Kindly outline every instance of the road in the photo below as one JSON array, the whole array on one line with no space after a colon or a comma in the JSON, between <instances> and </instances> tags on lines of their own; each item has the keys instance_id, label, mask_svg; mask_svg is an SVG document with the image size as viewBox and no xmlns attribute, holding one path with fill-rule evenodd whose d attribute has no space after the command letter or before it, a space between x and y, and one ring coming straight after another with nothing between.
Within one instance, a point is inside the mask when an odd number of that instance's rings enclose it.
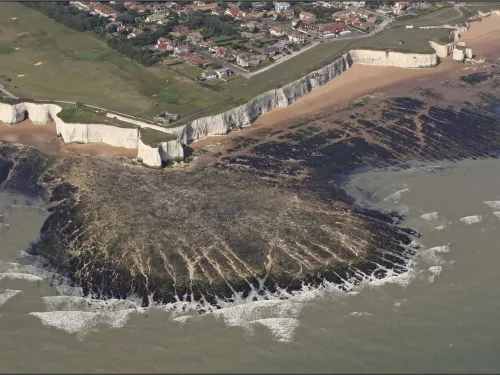
<instances>
[{"instance_id":1,"label":"road","mask_svg":"<svg viewBox=\"0 0 500 375\"><path fill-rule=\"evenodd\" d=\"M18 98L8 91L6 90L4 86L0 84L0 92L4 93L4 94L10 98L14 99L18 99Z\"/></svg>"}]
</instances>

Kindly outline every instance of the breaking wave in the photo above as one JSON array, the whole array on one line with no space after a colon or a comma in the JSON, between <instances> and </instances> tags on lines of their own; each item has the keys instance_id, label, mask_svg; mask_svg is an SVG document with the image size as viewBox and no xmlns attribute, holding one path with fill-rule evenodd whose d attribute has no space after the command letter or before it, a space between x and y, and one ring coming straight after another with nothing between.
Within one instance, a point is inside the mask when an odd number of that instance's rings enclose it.
<instances>
[{"instance_id":1,"label":"breaking wave","mask_svg":"<svg viewBox=\"0 0 500 375\"><path fill-rule=\"evenodd\" d=\"M16 290L6 289L2 292L4 293L0 293L0 306L1 306L7 302L10 299L23 291L19 290Z\"/></svg>"},{"instance_id":2,"label":"breaking wave","mask_svg":"<svg viewBox=\"0 0 500 375\"><path fill-rule=\"evenodd\" d=\"M467 225L475 224L476 223L480 223L482 220L482 216L480 215L472 215L474 216L469 216L461 218L460 221L461 222Z\"/></svg>"}]
</instances>

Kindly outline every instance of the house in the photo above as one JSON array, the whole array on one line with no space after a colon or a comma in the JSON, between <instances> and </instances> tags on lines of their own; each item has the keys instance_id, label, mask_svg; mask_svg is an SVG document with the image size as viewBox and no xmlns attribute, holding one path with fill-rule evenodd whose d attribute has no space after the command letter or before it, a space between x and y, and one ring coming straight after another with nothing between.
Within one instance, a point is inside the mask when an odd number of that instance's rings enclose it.
<instances>
[{"instance_id":1,"label":"house","mask_svg":"<svg viewBox=\"0 0 500 375\"><path fill-rule=\"evenodd\" d=\"M202 73L202 77L206 79L206 80L210 80L217 79L218 77L218 75L216 71L212 70L207 70Z\"/></svg>"},{"instance_id":2,"label":"house","mask_svg":"<svg viewBox=\"0 0 500 375\"><path fill-rule=\"evenodd\" d=\"M149 23L153 23L155 22L157 23L162 20L166 18L166 15L164 14L153 14L146 17L145 22Z\"/></svg>"},{"instance_id":3,"label":"house","mask_svg":"<svg viewBox=\"0 0 500 375\"><path fill-rule=\"evenodd\" d=\"M271 26L269 30L271 35L280 36L286 35L285 34L284 30L280 27L276 26Z\"/></svg>"},{"instance_id":4,"label":"house","mask_svg":"<svg viewBox=\"0 0 500 375\"><path fill-rule=\"evenodd\" d=\"M167 3L158 3L154 5L152 11L155 13L167 13L169 9L171 4Z\"/></svg>"},{"instance_id":5,"label":"house","mask_svg":"<svg viewBox=\"0 0 500 375\"><path fill-rule=\"evenodd\" d=\"M233 6L229 8L228 8L225 13L226 14L233 17L234 18L242 20L245 18L246 14L247 13L242 12L237 6Z\"/></svg>"},{"instance_id":6,"label":"house","mask_svg":"<svg viewBox=\"0 0 500 375\"><path fill-rule=\"evenodd\" d=\"M275 5L275 10L278 12L282 13L289 9L291 5L287 2L276 2Z\"/></svg>"},{"instance_id":7,"label":"house","mask_svg":"<svg viewBox=\"0 0 500 375\"><path fill-rule=\"evenodd\" d=\"M262 54L269 57L269 56L273 56L279 54L280 52L280 51L277 47L273 46L268 46L270 47L266 47L262 50Z\"/></svg>"},{"instance_id":8,"label":"house","mask_svg":"<svg viewBox=\"0 0 500 375\"><path fill-rule=\"evenodd\" d=\"M215 15L220 15L224 14L224 9L221 7L217 5L214 9L211 10L211 13Z\"/></svg>"},{"instance_id":9,"label":"house","mask_svg":"<svg viewBox=\"0 0 500 375\"><path fill-rule=\"evenodd\" d=\"M102 17L110 17L114 19L115 18L118 16L117 12L106 6L100 5L98 5L94 7L94 11L93 13Z\"/></svg>"},{"instance_id":10,"label":"house","mask_svg":"<svg viewBox=\"0 0 500 375\"><path fill-rule=\"evenodd\" d=\"M207 40L209 41L202 41L198 44L200 48L211 50L209 49L215 45L215 42L211 40Z\"/></svg>"},{"instance_id":11,"label":"house","mask_svg":"<svg viewBox=\"0 0 500 375\"><path fill-rule=\"evenodd\" d=\"M175 54L178 55L183 53L187 53L191 52L191 48L188 45L184 44L176 44L173 49Z\"/></svg>"},{"instance_id":12,"label":"house","mask_svg":"<svg viewBox=\"0 0 500 375\"><path fill-rule=\"evenodd\" d=\"M340 32L348 30L348 27L344 24L330 24L325 27L325 31L330 34L339 34Z\"/></svg>"},{"instance_id":13,"label":"house","mask_svg":"<svg viewBox=\"0 0 500 375\"><path fill-rule=\"evenodd\" d=\"M299 18L301 21L306 22L312 23L316 21L316 16L313 14L308 12L302 11L300 12Z\"/></svg>"},{"instance_id":14,"label":"house","mask_svg":"<svg viewBox=\"0 0 500 375\"><path fill-rule=\"evenodd\" d=\"M216 48L215 55L218 58L225 61L230 61L234 59L233 55L231 53L228 48L220 46L218 47L214 47Z\"/></svg>"},{"instance_id":15,"label":"house","mask_svg":"<svg viewBox=\"0 0 500 375\"><path fill-rule=\"evenodd\" d=\"M237 64L242 67L254 67L260 65L260 59L256 56L253 54L249 52L244 52L237 55L236 60Z\"/></svg>"},{"instance_id":16,"label":"house","mask_svg":"<svg viewBox=\"0 0 500 375\"><path fill-rule=\"evenodd\" d=\"M124 7L128 9L138 11L136 12L142 13L146 10L145 7L134 2L127 1L123 3Z\"/></svg>"},{"instance_id":17,"label":"house","mask_svg":"<svg viewBox=\"0 0 500 375\"><path fill-rule=\"evenodd\" d=\"M180 25L178 26L173 27L172 34L177 37L179 37L182 35L186 36L188 35L190 31L189 27Z\"/></svg>"},{"instance_id":18,"label":"house","mask_svg":"<svg viewBox=\"0 0 500 375\"><path fill-rule=\"evenodd\" d=\"M194 5L198 6L202 6L207 5L207 1L201 0L197 0L199 1L194 1Z\"/></svg>"},{"instance_id":19,"label":"house","mask_svg":"<svg viewBox=\"0 0 500 375\"><path fill-rule=\"evenodd\" d=\"M177 43L171 39L165 38L164 39L163 37L158 39L157 43L154 48L162 50L173 51L175 48Z\"/></svg>"},{"instance_id":20,"label":"house","mask_svg":"<svg viewBox=\"0 0 500 375\"><path fill-rule=\"evenodd\" d=\"M393 7L393 12L395 15L399 15L400 14L409 8L409 3L407 2L396 2Z\"/></svg>"},{"instance_id":21,"label":"house","mask_svg":"<svg viewBox=\"0 0 500 375\"><path fill-rule=\"evenodd\" d=\"M293 18L291 23L292 25L292 27L294 27L299 23L300 19L298 18Z\"/></svg>"},{"instance_id":22,"label":"house","mask_svg":"<svg viewBox=\"0 0 500 375\"><path fill-rule=\"evenodd\" d=\"M189 53L185 61L190 64L196 66L206 66L212 63L213 62L200 56L194 53Z\"/></svg>"},{"instance_id":23,"label":"house","mask_svg":"<svg viewBox=\"0 0 500 375\"><path fill-rule=\"evenodd\" d=\"M264 2L253 2L251 6L252 6L252 10L259 11L263 11L265 9L266 5L266 3Z\"/></svg>"},{"instance_id":24,"label":"house","mask_svg":"<svg viewBox=\"0 0 500 375\"><path fill-rule=\"evenodd\" d=\"M223 68L215 70L216 74L217 74L218 78L222 78L228 76L233 75L234 73L231 69L227 68Z\"/></svg>"},{"instance_id":25,"label":"house","mask_svg":"<svg viewBox=\"0 0 500 375\"><path fill-rule=\"evenodd\" d=\"M304 22L300 24L297 30L303 33L306 33L311 35L314 37L319 37L320 35L320 29L319 25L312 24Z\"/></svg>"},{"instance_id":26,"label":"house","mask_svg":"<svg viewBox=\"0 0 500 375\"><path fill-rule=\"evenodd\" d=\"M186 40L192 44L196 44L202 41L203 41L203 37L199 31L193 31L195 32L190 32L187 36Z\"/></svg>"},{"instance_id":27,"label":"house","mask_svg":"<svg viewBox=\"0 0 500 375\"><path fill-rule=\"evenodd\" d=\"M241 35L243 37L247 39L253 40L251 39L258 39L263 38L267 35L263 32L254 33L246 32L242 32Z\"/></svg>"},{"instance_id":28,"label":"house","mask_svg":"<svg viewBox=\"0 0 500 375\"><path fill-rule=\"evenodd\" d=\"M301 44L305 42L305 37L303 33L297 32L295 31L289 34L288 35L288 41L294 44Z\"/></svg>"}]
</instances>

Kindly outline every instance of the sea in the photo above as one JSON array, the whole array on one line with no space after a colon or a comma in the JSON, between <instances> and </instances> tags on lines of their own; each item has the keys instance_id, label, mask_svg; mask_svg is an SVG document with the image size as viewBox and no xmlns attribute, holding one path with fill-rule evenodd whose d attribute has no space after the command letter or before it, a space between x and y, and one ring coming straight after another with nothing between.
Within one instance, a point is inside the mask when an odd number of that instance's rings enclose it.
<instances>
[{"instance_id":1,"label":"sea","mask_svg":"<svg viewBox=\"0 0 500 375\"><path fill-rule=\"evenodd\" d=\"M102 372L125 373L210 372L276 372L285 373L308 372L327 373L422 372L466 372L485 373L500 372L500 160L492 158L428 163L415 162L402 167L357 170L342 183L360 206L404 213L403 225L417 230L422 236L413 244L420 248L409 262L407 272L381 280L364 282L345 292L330 284L314 289L306 287L285 299L272 298L258 301L238 300L210 313L200 314L189 302L141 308L140 302L133 299L101 301L84 298L79 288L70 286L69 280L53 271L29 251L29 245L39 237L40 228L48 214L40 199L3 192L0 197L0 372Z\"/></svg>"}]
</instances>

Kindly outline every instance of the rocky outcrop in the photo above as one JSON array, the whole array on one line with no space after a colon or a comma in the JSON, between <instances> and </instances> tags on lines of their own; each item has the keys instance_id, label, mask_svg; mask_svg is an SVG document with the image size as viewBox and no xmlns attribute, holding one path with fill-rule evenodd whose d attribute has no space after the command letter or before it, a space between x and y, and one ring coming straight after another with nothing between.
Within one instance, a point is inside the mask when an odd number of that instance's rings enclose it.
<instances>
[{"instance_id":1,"label":"rocky outcrop","mask_svg":"<svg viewBox=\"0 0 500 375\"><path fill-rule=\"evenodd\" d=\"M159 147L159 151L160 157L162 162L165 162L169 160L182 159L184 158L184 151L182 146L180 142L176 139L177 140L173 140L160 143Z\"/></svg>"},{"instance_id":2,"label":"rocky outcrop","mask_svg":"<svg viewBox=\"0 0 500 375\"><path fill-rule=\"evenodd\" d=\"M389 66L405 68L428 68L435 67L439 62L438 57L436 53L428 54L405 53L390 51L353 50L352 50L349 53L353 63L382 66Z\"/></svg>"},{"instance_id":3,"label":"rocky outcrop","mask_svg":"<svg viewBox=\"0 0 500 375\"><path fill-rule=\"evenodd\" d=\"M146 165L151 166L158 167L162 165L162 161L160 156L159 147L153 147L144 143L143 143L139 134L138 141L138 150L137 159Z\"/></svg>"},{"instance_id":4,"label":"rocky outcrop","mask_svg":"<svg viewBox=\"0 0 500 375\"><path fill-rule=\"evenodd\" d=\"M429 41L429 45L436 51L436 55L441 58L447 57L453 53L454 47L453 43L449 43L444 45L442 45L433 41Z\"/></svg>"},{"instance_id":5,"label":"rocky outcrop","mask_svg":"<svg viewBox=\"0 0 500 375\"><path fill-rule=\"evenodd\" d=\"M465 52L465 48L455 48L453 52L453 60L454 60L458 62L462 62L465 60L466 56Z\"/></svg>"}]
</instances>

